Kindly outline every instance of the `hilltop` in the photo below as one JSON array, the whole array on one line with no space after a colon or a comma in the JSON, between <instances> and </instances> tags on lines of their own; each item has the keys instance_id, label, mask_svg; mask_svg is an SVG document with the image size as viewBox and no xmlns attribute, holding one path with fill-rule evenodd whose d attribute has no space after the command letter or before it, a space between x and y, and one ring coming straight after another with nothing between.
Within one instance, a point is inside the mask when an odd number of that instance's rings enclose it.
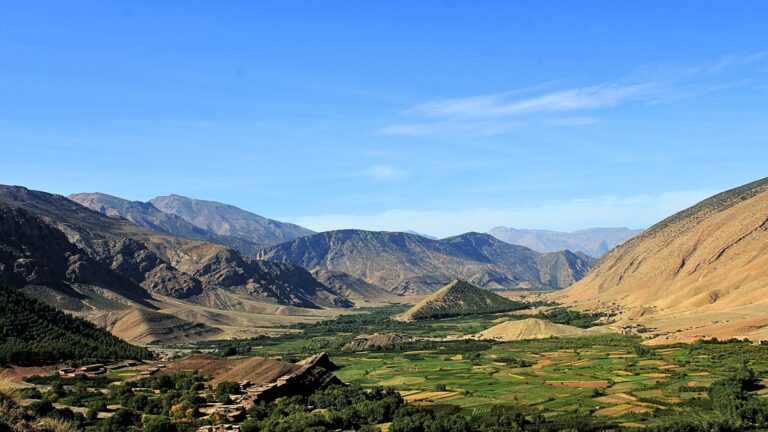
<instances>
[{"instance_id":1,"label":"hilltop","mask_svg":"<svg viewBox=\"0 0 768 432\"><path fill-rule=\"evenodd\" d=\"M402 321L409 321L444 318L460 316L505 312L526 308L525 304L513 301L462 280L455 280L415 305L407 311L393 318Z\"/></svg>"},{"instance_id":2,"label":"hilltop","mask_svg":"<svg viewBox=\"0 0 768 432\"><path fill-rule=\"evenodd\" d=\"M726 337L737 336L763 340L768 338L768 194L768 178L766 178L713 196L654 225L641 235L610 252L585 278L566 290L553 296L555 300L568 303L581 308L613 310L620 313L619 320L626 323L639 323L667 334L655 342L688 341L704 337Z\"/></svg>"},{"instance_id":3,"label":"hilltop","mask_svg":"<svg viewBox=\"0 0 768 432\"><path fill-rule=\"evenodd\" d=\"M487 234L471 233L439 240L433 240L419 235L397 232L380 232L357 230L340 230L321 233L266 248L257 256L262 259L291 263L310 269L321 268L346 274L398 294L430 294L457 277L485 288L504 289L527 289L550 290L564 288L582 277L597 260L583 254L566 251L542 254L522 246L507 244Z\"/></svg>"}]
</instances>

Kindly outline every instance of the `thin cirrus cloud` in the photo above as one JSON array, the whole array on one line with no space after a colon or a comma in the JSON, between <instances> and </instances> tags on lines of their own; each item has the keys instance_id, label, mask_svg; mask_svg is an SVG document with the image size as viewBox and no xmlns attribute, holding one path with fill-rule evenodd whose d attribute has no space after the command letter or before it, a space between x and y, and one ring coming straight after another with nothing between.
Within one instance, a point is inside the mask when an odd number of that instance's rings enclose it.
<instances>
[{"instance_id":1,"label":"thin cirrus cloud","mask_svg":"<svg viewBox=\"0 0 768 432\"><path fill-rule=\"evenodd\" d=\"M379 130L380 134L391 135L425 136L436 134L451 135L492 136L519 129L537 126L544 127L578 126L597 123L600 119L594 116L575 116L570 113L613 107L634 100L649 100L661 93L662 84L654 82L629 84L611 83L552 92L537 96L520 99L512 99L509 92L464 98L438 100L417 105L404 112L407 117L416 117L418 121L392 125Z\"/></svg>"},{"instance_id":2,"label":"thin cirrus cloud","mask_svg":"<svg viewBox=\"0 0 768 432\"><path fill-rule=\"evenodd\" d=\"M416 105L402 112L405 121L379 129L378 133L386 135L411 136L443 135L490 136L524 128L541 127L566 127L579 126L601 122L600 118L592 114L597 111L637 102L652 104L662 101L695 96L699 94L748 85L753 82L747 79L728 77L729 81L723 81L723 77L730 72L745 74L749 67L764 62L768 54L761 52L747 55L729 55L710 62L691 66L659 65L642 68L644 76L562 90L552 90L531 96L521 97L521 93L529 93L546 89L552 85L534 87L522 90L459 98L433 100Z\"/></svg>"},{"instance_id":3,"label":"thin cirrus cloud","mask_svg":"<svg viewBox=\"0 0 768 432\"><path fill-rule=\"evenodd\" d=\"M614 106L632 99L640 99L658 93L659 83L650 83L625 84L611 83L560 91L520 100L507 100L504 94L498 94L460 99L451 99L424 103L411 108L408 112L413 114L430 117L491 118L498 117L519 116L542 113L574 111L603 108Z\"/></svg>"}]
</instances>

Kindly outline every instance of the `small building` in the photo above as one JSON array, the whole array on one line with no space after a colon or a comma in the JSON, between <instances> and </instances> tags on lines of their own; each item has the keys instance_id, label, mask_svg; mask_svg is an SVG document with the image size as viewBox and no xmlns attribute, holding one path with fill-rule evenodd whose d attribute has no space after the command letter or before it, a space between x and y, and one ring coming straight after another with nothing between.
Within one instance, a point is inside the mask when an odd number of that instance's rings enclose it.
<instances>
[{"instance_id":1,"label":"small building","mask_svg":"<svg viewBox=\"0 0 768 432\"><path fill-rule=\"evenodd\" d=\"M80 367L79 370L83 372L93 372L101 370L105 368L105 364L91 364L93 365L88 365Z\"/></svg>"},{"instance_id":2,"label":"small building","mask_svg":"<svg viewBox=\"0 0 768 432\"><path fill-rule=\"evenodd\" d=\"M197 429L197 432L240 432L240 426L231 424L221 424L223 425L218 425L204 426Z\"/></svg>"}]
</instances>

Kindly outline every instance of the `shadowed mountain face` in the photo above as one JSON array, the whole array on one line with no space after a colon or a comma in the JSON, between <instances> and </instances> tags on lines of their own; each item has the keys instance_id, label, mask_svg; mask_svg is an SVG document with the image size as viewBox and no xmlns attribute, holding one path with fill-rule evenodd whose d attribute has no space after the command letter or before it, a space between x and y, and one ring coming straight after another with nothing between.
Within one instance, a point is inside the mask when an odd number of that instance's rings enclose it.
<instances>
[{"instance_id":1,"label":"shadowed mountain face","mask_svg":"<svg viewBox=\"0 0 768 432\"><path fill-rule=\"evenodd\" d=\"M69 284L79 284L107 286L124 297L146 306L149 296L146 290L130 279L115 272L104 263L94 259L83 250L69 240L63 232L51 226L42 218L31 214L23 209L0 204L0 285L21 287L28 286L46 286L79 298L77 293L69 288Z\"/></svg>"},{"instance_id":2,"label":"shadowed mountain face","mask_svg":"<svg viewBox=\"0 0 768 432\"><path fill-rule=\"evenodd\" d=\"M241 238L254 243L263 244L275 244L314 234L314 232L300 226L269 219L246 211L236 207L218 202L193 199L177 195L155 197L149 202L155 207L164 213L176 215L192 224L209 232L222 236Z\"/></svg>"},{"instance_id":3,"label":"shadowed mountain face","mask_svg":"<svg viewBox=\"0 0 768 432\"><path fill-rule=\"evenodd\" d=\"M666 330L686 330L666 336L672 340L690 340L707 335L721 337L746 336L756 340L768 338L768 178L714 196L660 222L638 236L608 253L586 277L570 288L556 295L559 301L582 303L586 306L621 308L625 319L650 320L648 325Z\"/></svg>"},{"instance_id":4,"label":"shadowed mountain face","mask_svg":"<svg viewBox=\"0 0 768 432\"><path fill-rule=\"evenodd\" d=\"M395 232L376 232L357 230L340 230L321 233L267 248L258 255L263 259L293 263L310 269L321 268L345 273L396 293L431 293L457 278L488 288L559 289L569 285L582 276L596 262L593 258L567 251L542 255L525 247L507 244L487 234L470 233L441 240L433 240L418 235Z\"/></svg>"},{"instance_id":5,"label":"shadowed mountain face","mask_svg":"<svg viewBox=\"0 0 768 432\"><path fill-rule=\"evenodd\" d=\"M0 186L0 203L3 209L3 234L0 240L0 278L16 286L36 285L61 290L73 284L85 284L99 287L102 291L128 293L132 299L147 299L150 293L183 299L193 299L210 290L225 289L273 303L313 308L323 305L349 307L351 303L315 280L307 270L290 264L256 261L242 256L239 252L216 244L194 241L162 234L130 223L127 219L109 217L64 197L19 187Z\"/></svg>"},{"instance_id":6,"label":"shadowed mountain face","mask_svg":"<svg viewBox=\"0 0 768 432\"><path fill-rule=\"evenodd\" d=\"M594 228L570 232L562 232L543 230L518 229L503 227L495 227L487 233L505 242L528 247L539 252L552 252L564 250L569 250L577 252L582 252L588 255L599 258L610 250L635 236L639 235L644 230L634 230L627 228Z\"/></svg>"}]
</instances>

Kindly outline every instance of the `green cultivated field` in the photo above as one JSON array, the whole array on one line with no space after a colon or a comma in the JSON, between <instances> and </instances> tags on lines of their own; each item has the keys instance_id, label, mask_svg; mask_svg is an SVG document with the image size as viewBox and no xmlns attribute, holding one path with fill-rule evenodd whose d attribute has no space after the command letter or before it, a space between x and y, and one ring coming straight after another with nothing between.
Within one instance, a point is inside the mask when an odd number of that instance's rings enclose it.
<instances>
[{"instance_id":1,"label":"green cultivated field","mask_svg":"<svg viewBox=\"0 0 768 432\"><path fill-rule=\"evenodd\" d=\"M537 413L547 418L588 418L602 427L621 428L664 425L674 421L722 421L726 420L709 399L709 388L715 382L733 376L747 365L761 377L768 374L768 347L738 341L701 343L650 348L642 345L640 337L612 335L577 338L511 342L423 340L368 352L343 352L340 347L356 335L378 331L433 338L459 334L471 334L491 326L504 314L409 323L399 323L386 320L393 308L374 311L371 316L358 315L302 327L304 334L244 341L200 344L200 348L235 349L239 352L292 360L321 351L327 351L334 362L342 368L335 373L342 381L368 388L383 386L397 390L408 403L444 409L453 406L467 417L488 416L494 406L509 406L528 414ZM768 390L759 386L750 392L758 398L768 396Z\"/></svg>"},{"instance_id":2,"label":"green cultivated field","mask_svg":"<svg viewBox=\"0 0 768 432\"><path fill-rule=\"evenodd\" d=\"M205 349L226 357L257 355L294 361L325 350L340 368L334 373L350 387L324 389L308 397L288 397L249 409L243 424L243 431L301 432L305 431L474 432L499 431L576 431L589 432L638 429L656 432L699 431L749 431L768 430L768 391L762 378L768 374L768 347L739 341L711 342L651 348L641 345L640 337L615 335L511 342L441 339L448 335L473 334L516 315L502 314L405 323L388 319L403 307L390 307L309 325L295 326L282 336L233 341L202 342L185 348ZM28 388L20 399L30 399L28 409L36 415L65 419L83 431L147 431L192 432L201 426L226 420L203 416L200 410L205 404L220 401L238 385L224 382L213 388L207 376L186 372L165 376L139 377L143 367L114 370L104 376L67 380L56 376L27 378L37 388ZM381 331L416 336L417 340L361 352L344 352L341 347L359 334ZM552 313L552 320L583 322L596 318L573 313Z\"/></svg>"},{"instance_id":3,"label":"green cultivated field","mask_svg":"<svg viewBox=\"0 0 768 432\"><path fill-rule=\"evenodd\" d=\"M332 356L332 360L343 368L336 373L343 381L368 386L389 386L401 391L407 401L418 403L451 403L476 413L497 404L521 404L550 412L573 412L593 413L610 418L624 417L635 420L649 420L650 416L637 414L652 413L662 416L683 411L695 415L706 415L706 392L711 383L734 373L741 364L741 357L752 359L750 366L759 371L768 371L768 349L741 344L684 346L653 349L638 348L638 338L618 336L558 340L553 339L494 344L487 348L457 343L444 343L432 349L403 352L377 352L339 353ZM519 367L520 359L532 366Z\"/></svg>"}]
</instances>

